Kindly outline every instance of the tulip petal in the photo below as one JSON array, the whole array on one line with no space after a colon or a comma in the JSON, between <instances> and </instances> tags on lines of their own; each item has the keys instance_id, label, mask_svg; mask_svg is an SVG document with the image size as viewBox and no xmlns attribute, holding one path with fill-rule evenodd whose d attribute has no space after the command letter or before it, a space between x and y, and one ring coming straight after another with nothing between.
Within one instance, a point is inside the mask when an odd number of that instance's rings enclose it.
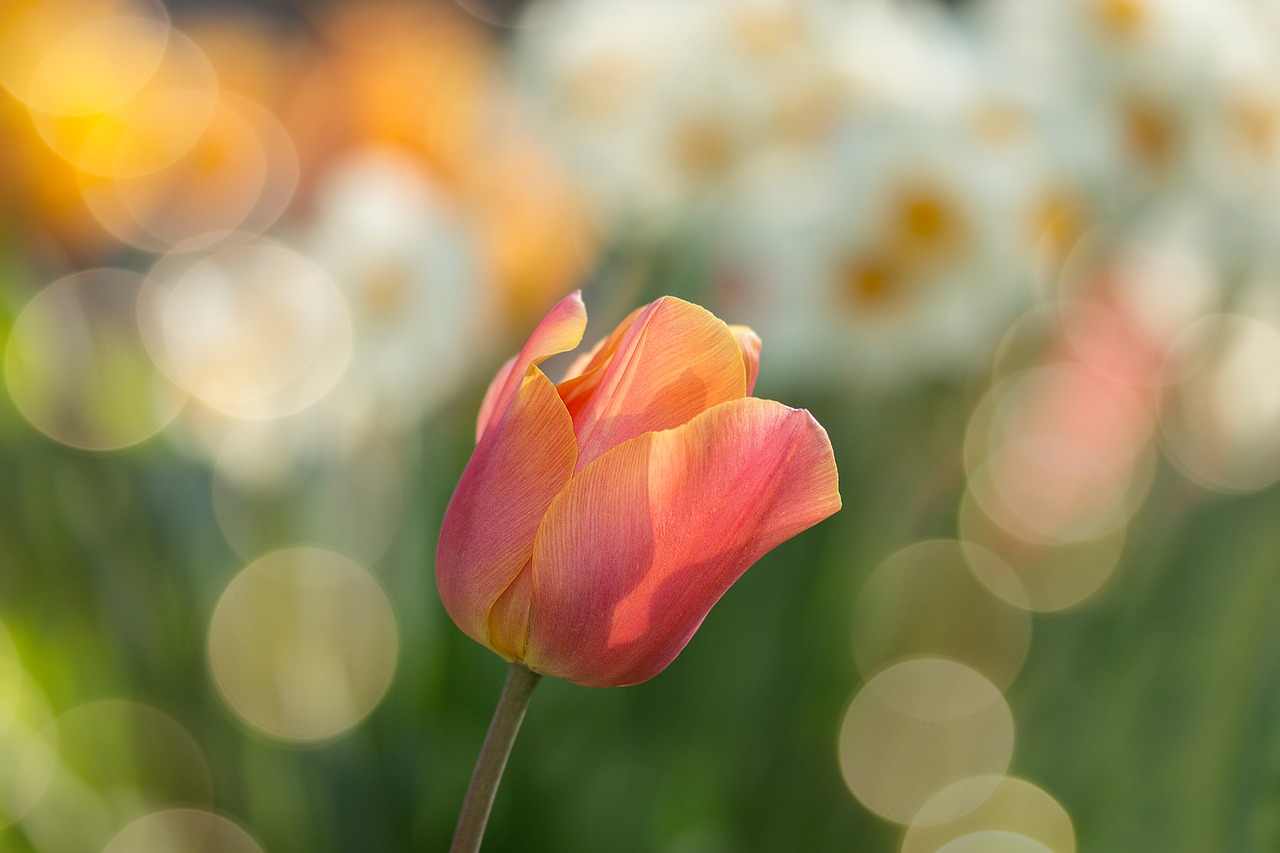
<instances>
[{"instance_id":1,"label":"tulip petal","mask_svg":"<svg viewBox=\"0 0 1280 853\"><path fill-rule=\"evenodd\" d=\"M742 353L746 374L746 395L749 396L753 393L759 372L762 341L755 331L745 325L730 325L729 328L737 340Z\"/></svg>"},{"instance_id":2,"label":"tulip petal","mask_svg":"<svg viewBox=\"0 0 1280 853\"><path fill-rule=\"evenodd\" d=\"M511 403L531 366L539 364L552 355L573 350L580 344L586 325L586 310L579 291L575 291L564 298L545 316L519 353L499 370L485 396L477 423L477 444L498 413Z\"/></svg>"},{"instance_id":3,"label":"tulip petal","mask_svg":"<svg viewBox=\"0 0 1280 853\"><path fill-rule=\"evenodd\" d=\"M679 427L636 437L605 453L581 471L551 503L536 537L531 564L533 613L524 660L531 668L590 686L618 686L645 681L663 669L686 644L714 603L751 564L773 547L840 509L836 464L826 433L807 411L791 409L776 402L747 398L719 405Z\"/></svg>"},{"instance_id":4,"label":"tulip petal","mask_svg":"<svg viewBox=\"0 0 1280 853\"><path fill-rule=\"evenodd\" d=\"M477 419L476 430L476 443L479 443L496 407L500 395L519 357L518 353L506 361L499 370L486 390Z\"/></svg>"},{"instance_id":5,"label":"tulip petal","mask_svg":"<svg viewBox=\"0 0 1280 853\"><path fill-rule=\"evenodd\" d=\"M598 341L591 349L574 360L564 374L558 387L562 389L562 397L565 393L565 387L584 374L593 370L612 357L626 331L638 316L645 310L645 306L632 311L610 335Z\"/></svg>"},{"instance_id":6,"label":"tulip petal","mask_svg":"<svg viewBox=\"0 0 1280 853\"><path fill-rule=\"evenodd\" d=\"M746 367L739 343L724 323L702 307L671 297L662 297L634 316L633 320L615 332L583 374L560 385L559 391L573 418L579 446L578 470L612 447L647 432L676 427L715 405L746 396Z\"/></svg>"},{"instance_id":7,"label":"tulip petal","mask_svg":"<svg viewBox=\"0 0 1280 853\"><path fill-rule=\"evenodd\" d=\"M569 415L550 380L538 369L530 369L508 406L496 410L455 491L445 515L437 550L437 581L443 603L453 620L472 638L512 659L523 647L523 626L514 638L509 626L528 620L506 604L495 614L495 605L528 564L538 526L550 502L572 477L576 460L576 444Z\"/></svg>"}]
</instances>

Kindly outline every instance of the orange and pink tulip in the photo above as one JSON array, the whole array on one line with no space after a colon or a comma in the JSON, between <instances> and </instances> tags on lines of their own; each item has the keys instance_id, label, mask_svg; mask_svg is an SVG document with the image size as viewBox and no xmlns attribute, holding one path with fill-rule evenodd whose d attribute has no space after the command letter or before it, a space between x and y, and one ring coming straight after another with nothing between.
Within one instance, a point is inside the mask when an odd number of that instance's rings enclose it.
<instances>
[{"instance_id":1,"label":"orange and pink tulip","mask_svg":"<svg viewBox=\"0 0 1280 853\"><path fill-rule=\"evenodd\" d=\"M586 311L576 292L551 309L520 352L499 371L486 395L477 424L477 445L447 509L438 546L437 579L444 606L460 628L476 641L532 670L590 686L621 686L645 681L664 669L686 645L710 609L741 574L766 552L840 509L836 464L826 432L808 412L750 396L758 371L761 341L750 329L727 325L699 306L667 296L637 310L594 349L578 358L557 386L538 367L548 356L576 349L586 328Z\"/></svg>"}]
</instances>

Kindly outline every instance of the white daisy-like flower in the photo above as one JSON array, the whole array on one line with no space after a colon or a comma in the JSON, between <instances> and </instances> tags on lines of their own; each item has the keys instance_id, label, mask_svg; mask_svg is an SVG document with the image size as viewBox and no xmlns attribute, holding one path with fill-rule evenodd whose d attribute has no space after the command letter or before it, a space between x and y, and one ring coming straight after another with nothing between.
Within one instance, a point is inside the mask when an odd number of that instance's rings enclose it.
<instances>
[{"instance_id":1,"label":"white daisy-like flower","mask_svg":"<svg viewBox=\"0 0 1280 853\"><path fill-rule=\"evenodd\" d=\"M394 148L372 148L354 151L321 179L312 221L289 241L295 248L267 241L180 263L173 259L158 265L151 301L162 362L201 404L189 407L178 440L213 461L228 479L261 488L285 483L316 460L349 456L371 442L397 441L453 393L491 337L491 295L463 224L414 157Z\"/></svg>"},{"instance_id":2,"label":"white daisy-like flower","mask_svg":"<svg viewBox=\"0 0 1280 853\"><path fill-rule=\"evenodd\" d=\"M585 3L561 0L531 5L516 48L516 77L542 114L546 128L565 148L599 214L611 224L623 219L642 220L666 214L683 200L673 176L662 174L665 161L685 159L690 169L711 170L727 143L709 131L701 136L691 130L685 140L667 138L674 82L688 66L698 64L697 6L675 0L603 0Z\"/></svg>"},{"instance_id":3,"label":"white daisy-like flower","mask_svg":"<svg viewBox=\"0 0 1280 853\"><path fill-rule=\"evenodd\" d=\"M492 295L464 222L414 157L391 148L373 147L352 152L326 175L318 190L314 223L301 241L309 256L329 275L348 302L354 330L353 357L345 375L332 394L343 406L395 431L414 426L422 415L454 393L473 357L489 340Z\"/></svg>"},{"instance_id":4,"label":"white daisy-like flower","mask_svg":"<svg viewBox=\"0 0 1280 853\"><path fill-rule=\"evenodd\" d=\"M1026 246L1013 238L1012 218L1018 213L1009 195L1008 165L988 156L972 135L953 125L903 119L852 128L839 160L829 165L826 183L761 211L740 236L735 311L753 324L770 343L773 363L793 375L813 375L816 366L844 377L882 383L964 372L994 344L1005 324L1031 298L1030 278L1025 269Z\"/></svg>"},{"instance_id":5,"label":"white daisy-like flower","mask_svg":"<svg viewBox=\"0 0 1280 853\"><path fill-rule=\"evenodd\" d=\"M1259 76L1243 69L1276 52L1257 44L1258 14L1245 0L1203 3L1192 0L987 0L975 13L989 50L999 58L1010 78L1029 81L1046 122L1047 136L1063 155L1091 165L1095 183L1133 209L1168 195L1213 192L1225 176L1221 125L1242 124L1255 137L1267 110L1259 110L1256 86L1249 95L1229 93L1231 78Z\"/></svg>"},{"instance_id":6,"label":"white daisy-like flower","mask_svg":"<svg viewBox=\"0 0 1280 853\"><path fill-rule=\"evenodd\" d=\"M530 8L530 23L517 46L516 72L552 135L563 145L606 224L632 233L666 233L678 224L731 210L744 190L744 178L755 173L790 169L817 154L855 95L840 60L843 5L829 0L713 0L707 3L637 0L549 0Z\"/></svg>"}]
</instances>

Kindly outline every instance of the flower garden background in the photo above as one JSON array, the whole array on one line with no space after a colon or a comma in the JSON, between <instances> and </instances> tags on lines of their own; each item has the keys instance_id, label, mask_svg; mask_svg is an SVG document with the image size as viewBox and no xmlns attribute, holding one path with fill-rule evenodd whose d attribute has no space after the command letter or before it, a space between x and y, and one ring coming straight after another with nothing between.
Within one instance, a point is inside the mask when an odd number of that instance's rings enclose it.
<instances>
[{"instance_id":1,"label":"flower garden background","mask_svg":"<svg viewBox=\"0 0 1280 853\"><path fill-rule=\"evenodd\" d=\"M501 664L452 625L437 594L433 555L444 509L472 448L485 385L552 304L581 287L596 340L640 304L670 293L758 331L764 346L756 395L810 409L831 435L844 510L766 556L729 591L679 658L652 682L599 691L549 679L530 711L491 820L486 849L536 851L1251 851L1280 845L1280 208L1280 5L1272 0L899 0L600 0L210 3L145 0L16 0L0 13L0 851L310 851L443 849L501 680Z\"/></svg>"}]
</instances>

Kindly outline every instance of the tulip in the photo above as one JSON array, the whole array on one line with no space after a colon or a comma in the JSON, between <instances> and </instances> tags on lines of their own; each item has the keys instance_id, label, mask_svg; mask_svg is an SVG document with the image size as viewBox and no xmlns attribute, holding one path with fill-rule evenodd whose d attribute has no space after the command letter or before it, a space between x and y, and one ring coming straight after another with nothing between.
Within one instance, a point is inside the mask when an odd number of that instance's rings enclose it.
<instances>
[{"instance_id":1,"label":"tulip","mask_svg":"<svg viewBox=\"0 0 1280 853\"><path fill-rule=\"evenodd\" d=\"M576 349L586 328L586 311L579 292L552 308L517 355L503 366L488 389L477 422L477 445L446 512L437 553L437 581L445 608L463 632L511 662L587 686L625 686L645 681L664 669L686 645L714 603L763 554L841 508L834 457L826 432L808 412L751 396L758 371L761 341L749 328L729 326L699 306L667 296L633 312L614 332L572 364L558 385L538 367L547 357Z\"/></svg>"}]
</instances>

